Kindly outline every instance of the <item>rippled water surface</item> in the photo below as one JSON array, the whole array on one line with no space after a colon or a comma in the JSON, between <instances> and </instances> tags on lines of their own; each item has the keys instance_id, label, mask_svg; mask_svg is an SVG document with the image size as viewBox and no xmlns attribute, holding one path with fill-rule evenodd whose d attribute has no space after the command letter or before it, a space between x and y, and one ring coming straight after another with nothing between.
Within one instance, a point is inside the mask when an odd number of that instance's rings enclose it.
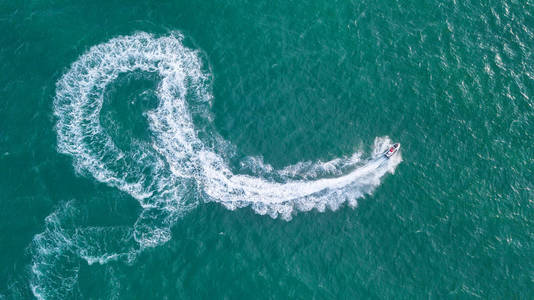
<instances>
[{"instance_id":1,"label":"rippled water surface","mask_svg":"<svg viewBox=\"0 0 534 300\"><path fill-rule=\"evenodd\" d=\"M468 298L528 299L534 297L534 183L534 100L534 5L531 1L455 2L387 1L231 1L118 2L18 1L0 2L0 96L0 246L0 298L15 299L153 299L282 298L317 299ZM381 154L392 142L401 142L401 151L388 160Z\"/></svg>"}]
</instances>

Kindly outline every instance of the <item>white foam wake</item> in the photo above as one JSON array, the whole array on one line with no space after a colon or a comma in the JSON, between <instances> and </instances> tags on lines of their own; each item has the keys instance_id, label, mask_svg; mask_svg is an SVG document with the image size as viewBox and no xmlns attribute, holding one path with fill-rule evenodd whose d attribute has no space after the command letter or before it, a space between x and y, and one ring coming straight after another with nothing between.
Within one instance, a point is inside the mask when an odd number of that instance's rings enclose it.
<instances>
[{"instance_id":1,"label":"white foam wake","mask_svg":"<svg viewBox=\"0 0 534 300\"><path fill-rule=\"evenodd\" d=\"M35 297L39 299L63 299L76 298L72 295L77 283L81 260L85 260L89 265L96 263L103 264L111 260L116 260L120 259L126 262L132 262L139 250L138 244L134 241L131 227L121 226L110 227L80 226L77 221L81 216L73 201L65 203L45 219L45 230L41 233L34 236L31 246L32 261L30 287ZM127 252L121 252L124 248Z\"/></svg>"},{"instance_id":2,"label":"white foam wake","mask_svg":"<svg viewBox=\"0 0 534 300\"><path fill-rule=\"evenodd\" d=\"M207 120L211 119L209 108L212 97L209 91L209 75L203 67L198 53L183 46L180 34L157 38L144 32L132 36L120 37L92 48L76 62L58 83L55 112L58 119L57 130L60 151L72 155L77 170L89 173L98 180L114 186L129 193L141 202L144 207L160 207L162 197L178 206L184 201L176 190L187 189L182 184L188 179L193 179L211 199L231 208L249 205L259 213L267 213L274 217L280 214L287 220L296 209L308 210L314 207L321 209L331 201L339 202L340 198L352 203L379 183L379 179L385 172L393 170L400 160L388 161L386 166L381 166L385 161L375 160L342 175L341 169L357 165L359 154L325 163L300 163L277 172L264 166L263 171L278 174L281 182L248 175L234 174L219 147L212 145L208 146L199 137L199 131L205 130L211 135L217 134L213 130L196 128L193 121L193 113ZM103 101L103 91L119 74L136 70L157 72L161 79L157 92L160 101L157 108L148 112L149 125L154 137L151 147L144 147L133 153L126 153L117 147L110 136L101 127L99 114ZM340 175L335 178L313 178L318 171ZM152 171L151 177L140 171L148 166ZM222 140L216 135L215 140ZM292 179L300 176L300 180Z\"/></svg>"},{"instance_id":3,"label":"white foam wake","mask_svg":"<svg viewBox=\"0 0 534 300\"><path fill-rule=\"evenodd\" d=\"M277 171L257 157L248 157L241 160L241 166L249 175L236 173L229 165L234 156L234 148L213 130L210 109L212 99L210 70L202 64L201 53L183 46L183 36L178 33L159 38L143 32L129 36L122 36L93 47L78 59L57 83L57 93L54 103L54 111L57 118L58 150L72 156L75 169L81 174L87 175L127 193L136 199L144 209L134 227L133 236L141 249L163 243L170 239L170 228L181 214L203 201L215 201L230 209L249 206L257 213L289 219L298 211L337 209L343 202L356 207L358 198L370 193L380 184L380 178L388 172L392 173L401 160L400 154L389 160L378 155L391 143L387 137L376 139L372 157L363 161L360 153L326 162L301 162ZM128 149L121 149L99 122L106 88L122 73L138 71L157 73L160 79L157 89L158 106L146 114L152 135L150 141L137 143Z\"/></svg>"}]
</instances>

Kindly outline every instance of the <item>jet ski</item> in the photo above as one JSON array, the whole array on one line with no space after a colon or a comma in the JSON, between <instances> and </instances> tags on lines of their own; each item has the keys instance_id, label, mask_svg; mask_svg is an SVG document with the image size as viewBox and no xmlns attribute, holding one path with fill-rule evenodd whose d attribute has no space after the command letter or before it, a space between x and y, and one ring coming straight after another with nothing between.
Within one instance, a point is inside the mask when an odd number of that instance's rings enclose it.
<instances>
[{"instance_id":1,"label":"jet ski","mask_svg":"<svg viewBox=\"0 0 534 300\"><path fill-rule=\"evenodd\" d=\"M384 152L384 155L388 158L392 157L400 148L400 143L394 143L389 149Z\"/></svg>"}]
</instances>

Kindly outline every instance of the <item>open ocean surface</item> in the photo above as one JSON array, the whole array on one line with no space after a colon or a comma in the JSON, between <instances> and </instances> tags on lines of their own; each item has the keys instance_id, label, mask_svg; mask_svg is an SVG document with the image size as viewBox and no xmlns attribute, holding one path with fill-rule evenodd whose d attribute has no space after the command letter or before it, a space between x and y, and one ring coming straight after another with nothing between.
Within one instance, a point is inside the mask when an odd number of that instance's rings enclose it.
<instances>
[{"instance_id":1,"label":"open ocean surface","mask_svg":"<svg viewBox=\"0 0 534 300\"><path fill-rule=\"evenodd\" d=\"M482 1L239 1L5 1L0 1L0 299L303 299L534 299L534 2L530 0ZM380 155L392 141L402 143L401 151L389 161Z\"/></svg>"}]
</instances>

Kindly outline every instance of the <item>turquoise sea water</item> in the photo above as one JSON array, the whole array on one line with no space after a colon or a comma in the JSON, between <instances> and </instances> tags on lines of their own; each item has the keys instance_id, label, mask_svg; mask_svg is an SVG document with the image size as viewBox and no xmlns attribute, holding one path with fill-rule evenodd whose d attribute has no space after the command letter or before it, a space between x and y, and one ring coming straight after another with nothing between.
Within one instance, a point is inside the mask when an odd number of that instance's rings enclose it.
<instances>
[{"instance_id":1,"label":"turquoise sea water","mask_svg":"<svg viewBox=\"0 0 534 300\"><path fill-rule=\"evenodd\" d=\"M0 299L248 299L435 299L531 299L534 295L534 99L534 3L530 1L229 1L3 1L0 7ZM392 142L402 143L401 152L389 161L379 155Z\"/></svg>"}]
</instances>

